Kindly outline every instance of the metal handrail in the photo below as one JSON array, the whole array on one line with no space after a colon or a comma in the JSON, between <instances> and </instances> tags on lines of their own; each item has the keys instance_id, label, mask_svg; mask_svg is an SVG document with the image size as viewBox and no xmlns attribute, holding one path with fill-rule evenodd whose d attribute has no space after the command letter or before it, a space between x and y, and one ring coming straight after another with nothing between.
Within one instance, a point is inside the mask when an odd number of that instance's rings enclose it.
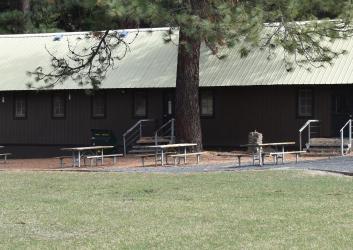
<instances>
[{"instance_id":1,"label":"metal handrail","mask_svg":"<svg viewBox=\"0 0 353 250\"><path fill-rule=\"evenodd\" d=\"M348 146L347 148L347 152L351 149L352 145L352 119L349 119L341 129L340 131L341 137L341 155L344 156L344 132L345 128L349 125L349 141L347 145Z\"/></svg>"},{"instance_id":2,"label":"metal handrail","mask_svg":"<svg viewBox=\"0 0 353 250\"><path fill-rule=\"evenodd\" d=\"M164 124L158 129L155 132L155 145L158 145L158 136L160 132L161 131L165 128L170 125L170 127L167 132L170 132L170 143L173 143L175 139L175 127L174 129L175 123L175 119L173 118Z\"/></svg>"},{"instance_id":3,"label":"metal handrail","mask_svg":"<svg viewBox=\"0 0 353 250\"><path fill-rule=\"evenodd\" d=\"M318 120L308 120L299 130L299 146L301 151L302 149L302 133L307 127L308 129L308 141L310 144L311 134L311 125L312 123L321 122Z\"/></svg>"},{"instance_id":4,"label":"metal handrail","mask_svg":"<svg viewBox=\"0 0 353 250\"><path fill-rule=\"evenodd\" d=\"M136 135L137 136L128 138L129 139L137 137L135 138L141 138L143 134L142 125L142 124L146 122L151 122L155 120L149 119L142 119L144 120L140 120L130 128L123 134L123 139L124 155L128 154L127 153L127 147L129 143L130 145L131 140L128 141L127 138L128 135L135 131L136 134ZM139 134L136 133L138 131L135 129L139 129Z\"/></svg>"},{"instance_id":5,"label":"metal handrail","mask_svg":"<svg viewBox=\"0 0 353 250\"><path fill-rule=\"evenodd\" d=\"M131 132L133 130L144 122L150 122L154 120L151 119L147 119L143 120L140 120L134 125L123 134L123 136L125 136Z\"/></svg>"}]
</instances>

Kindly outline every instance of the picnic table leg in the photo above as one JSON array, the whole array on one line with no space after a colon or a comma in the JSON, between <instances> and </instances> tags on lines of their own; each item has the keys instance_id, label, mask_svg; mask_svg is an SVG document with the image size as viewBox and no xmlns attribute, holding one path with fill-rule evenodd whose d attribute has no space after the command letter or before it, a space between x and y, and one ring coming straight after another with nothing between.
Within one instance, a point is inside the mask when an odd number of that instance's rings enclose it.
<instances>
[{"instance_id":1,"label":"picnic table leg","mask_svg":"<svg viewBox=\"0 0 353 250\"><path fill-rule=\"evenodd\" d=\"M76 152L72 151L72 155L73 167L76 167L76 158L75 153Z\"/></svg>"},{"instance_id":2,"label":"picnic table leg","mask_svg":"<svg viewBox=\"0 0 353 250\"><path fill-rule=\"evenodd\" d=\"M260 145L259 150L259 165L262 166L263 165L262 158L262 148Z\"/></svg>"},{"instance_id":3,"label":"picnic table leg","mask_svg":"<svg viewBox=\"0 0 353 250\"><path fill-rule=\"evenodd\" d=\"M186 162L187 158L186 160L187 149L188 148L184 147L184 164L186 164Z\"/></svg>"},{"instance_id":4,"label":"picnic table leg","mask_svg":"<svg viewBox=\"0 0 353 250\"><path fill-rule=\"evenodd\" d=\"M101 163L103 166L104 160L104 151L102 148L101 155Z\"/></svg>"},{"instance_id":5,"label":"picnic table leg","mask_svg":"<svg viewBox=\"0 0 353 250\"><path fill-rule=\"evenodd\" d=\"M158 149L155 149L155 167L157 167L158 155Z\"/></svg>"},{"instance_id":6,"label":"picnic table leg","mask_svg":"<svg viewBox=\"0 0 353 250\"><path fill-rule=\"evenodd\" d=\"M78 167L80 167L81 161L81 153L82 152L78 151Z\"/></svg>"},{"instance_id":7,"label":"picnic table leg","mask_svg":"<svg viewBox=\"0 0 353 250\"><path fill-rule=\"evenodd\" d=\"M161 149L161 165L164 166L164 149Z\"/></svg>"}]
</instances>

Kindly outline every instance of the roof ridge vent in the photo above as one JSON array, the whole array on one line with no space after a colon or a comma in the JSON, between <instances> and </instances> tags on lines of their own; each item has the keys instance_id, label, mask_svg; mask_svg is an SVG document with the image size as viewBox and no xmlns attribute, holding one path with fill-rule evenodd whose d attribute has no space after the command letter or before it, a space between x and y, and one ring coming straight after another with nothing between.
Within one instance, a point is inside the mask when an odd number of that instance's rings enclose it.
<instances>
[{"instance_id":1,"label":"roof ridge vent","mask_svg":"<svg viewBox=\"0 0 353 250\"><path fill-rule=\"evenodd\" d=\"M126 38L128 36L129 32L125 30L121 31L118 31L118 34L120 38Z\"/></svg>"},{"instance_id":2,"label":"roof ridge vent","mask_svg":"<svg viewBox=\"0 0 353 250\"><path fill-rule=\"evenodd\" d=\"M53 40L54 41L61 41L64 36L63 34L55 34Z\"/></svg>"}]
</instances>

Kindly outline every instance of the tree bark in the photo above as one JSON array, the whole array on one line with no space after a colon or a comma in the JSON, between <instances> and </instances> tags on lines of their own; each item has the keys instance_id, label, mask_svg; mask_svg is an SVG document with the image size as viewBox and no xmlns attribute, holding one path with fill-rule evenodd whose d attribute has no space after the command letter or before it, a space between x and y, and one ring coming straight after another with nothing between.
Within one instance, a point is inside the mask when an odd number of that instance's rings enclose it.
<instances>
[{"instance_id":1,"label":"tree bark","mask_svg":"<svg viewBox=\"0 0 353 250\"><path fill-rule=\"evenodd\" d=\"M28 14L30 11L30 0L21 0L21 8L24 14Z\"/></svg>"},{"instance_id":2,"label":"tree bark","mask_svg":"<svg viewBox=\"0 0 353 250\"><path fill-rule=\"evenodd\" d=\"M176 134L178 142L198 143L197 149L202 151L202 136L199 103L199 65L201 41L196 38L193 38L184 33L182 27L179 32L179 44L176 89Z\"/></svg>"}]
</instances>

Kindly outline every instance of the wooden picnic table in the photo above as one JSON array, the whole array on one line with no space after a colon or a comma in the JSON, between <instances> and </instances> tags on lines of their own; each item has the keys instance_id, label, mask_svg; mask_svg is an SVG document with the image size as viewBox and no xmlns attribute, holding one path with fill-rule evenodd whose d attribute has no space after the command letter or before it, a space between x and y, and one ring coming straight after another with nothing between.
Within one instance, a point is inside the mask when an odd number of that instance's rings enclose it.
<instances>
[{"instance_id":1,"label":"wooden picnic table","mask_svg":"<svg viewBox=\"0 0 353 250\"><path fill-rule=\"evenodd\" d=\"M286 146L293 145L297 144L294 142L277 142L273 143L269 143L253 144L245 144L240 146L243 147L253 147L257 148L259 160L259 165L262 166L263 164L262 157L263 151L263 147L272 146L277 147L281 146L282 150L283 153L284 151L284 147Z\"/></svg>"},{"instance_id":2,"label":"wooden picnic table","mask_svg":"<svg viewBox=\"0 0 353 250\"><path fill-rule=\"evenodd\" d=\"M146 146L146 148L155 149L155 153L156 157L155 156L156 163L157 165L157 156L159 152L157 151L160 151L161 157L161 166L164 166L164 159L165 151L169 149L183 149L185 156L186 159L187 149L187 148L194 147L198 145L195 143L178 143L176 144L157 145L151 146Z\"/></svg>"},{"instance_id":3,"label":"wooden picnic table","mask_svg":"<svg viewBox=\"0 0 353 250\"><path fill-rule=\"evenodd\" d=\"M115 147L113 146L88 146L84 147L77 147L67 148L63 148L60 150L67 151L71 151L72 153L73 166L76 167L76 162L78 167L82 166L81 165L81 158L85 156L88 153L92 154L92 152L96 154L97 154L97 151L101 150L102 162L103 165L104 153L104 149L111 149Z\"/></svg>"}]
</instances>

